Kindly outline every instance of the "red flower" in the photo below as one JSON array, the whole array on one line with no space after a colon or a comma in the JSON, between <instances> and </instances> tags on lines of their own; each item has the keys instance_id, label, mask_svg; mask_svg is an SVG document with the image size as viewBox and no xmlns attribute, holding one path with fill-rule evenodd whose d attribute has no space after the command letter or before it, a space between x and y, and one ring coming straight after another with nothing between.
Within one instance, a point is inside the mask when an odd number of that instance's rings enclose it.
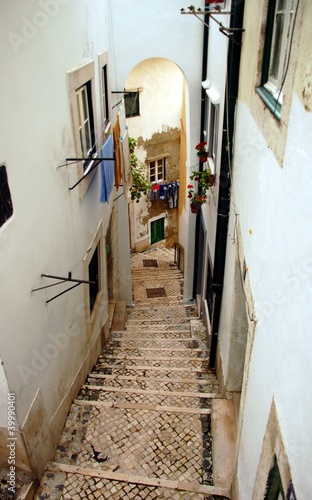
<instances>
[{"instance_id":1,"label":"red flower","mask_svg":"<svg viewBox=\"0 0 312 500\"><path fill-rule=\"evenodd\" d=\"M207 142L205 141L201 141L203 142L198 143L195 148L196 149L200 151L204 150L206 145L207 145Z\"/></svg>"}]
</instances>

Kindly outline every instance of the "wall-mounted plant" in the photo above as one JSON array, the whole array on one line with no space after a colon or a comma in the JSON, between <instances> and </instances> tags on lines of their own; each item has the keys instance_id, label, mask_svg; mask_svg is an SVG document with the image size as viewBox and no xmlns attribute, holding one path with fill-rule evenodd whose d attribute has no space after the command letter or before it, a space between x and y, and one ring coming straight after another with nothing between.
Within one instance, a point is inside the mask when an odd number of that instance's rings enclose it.
<instances>
[{"instance_id":1,"label":"wall-mounted plant","mask_svg":"<svg viewBox=\"0 0 312 500\"><path fill-rule=\"evenodd\" d=\"M206 169L202 171L196 171L191 174L190 177L191 180L197 182L197 190L193 184L189 184L187 187L188 191L188 197L190 200L192 213L196 213L200 208L200 206L208 201L208 196L206 193L207 190L215 184L216 175L211 173L210 169Z\"/></svg>"},{"instance_id":2,"label":"wall-mounted plant","mask_svg":"<svg viewBox=\"0 0 312 500\"><path fill-rule=\"evenodd\" d=\"M131 199L136 201L138 203L143 194L147 195L148 190L151 189L152 185L147 179L146 168L145 164L139 161L137 157L134 152L137 145L136 139L129 137L130 161L130 170L132 178L132 185L130 189Z\"/></svg>"}]
</instances>

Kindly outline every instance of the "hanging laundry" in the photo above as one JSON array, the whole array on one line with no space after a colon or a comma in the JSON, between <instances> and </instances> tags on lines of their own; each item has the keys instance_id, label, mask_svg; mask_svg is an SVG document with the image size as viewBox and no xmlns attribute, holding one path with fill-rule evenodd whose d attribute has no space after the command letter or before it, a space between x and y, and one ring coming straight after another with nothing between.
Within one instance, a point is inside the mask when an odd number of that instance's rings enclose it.
<instances>
[{"instance_id":1,"label":"hanging laundry","mask_svg":"<svg viewBox=\"0 0 312 500\"><path fill-rule=\"evenodd\" d=\"M125 197L128 198L129 190L131 186L130 158L129 140L128 128L126 124L125 107L123 100L120 106L118 116L119 116L120 130L120 139L121 161L121 167L123 183Z\"/></svg>"},{"instance_id":2,"label":"hanging laundry","mask_svg":"<svg viewBox=\"0 0 312 500\"><path fill-rule=\"evenodd\" d=\"M178 181L174 181L173 184L173 208L176 208L178 205L179 187L179 183Z\"/></svg>"},{"instance_id":3,"label":"hanging laundry","mask_svg":"<svg viewBox=\"0 0 312 500\"><path fill-rule=\"evenodd\" d=\"M113 188L114 184L115 162L111 160L103 160L101 163L101 177L102 181L101 185L100 202L105 203L105 202L109 203L109 198ZM114 158L114 148L113 139L112 135L110 135L100 151L100 158Z\"/></svg>"},{"instance_id":4,"label":"hanging laundry","mask_svg":"<svg viewBox=\"0 0 312 500\"><path fill-rule=\"evenodd\" d=\"M121 155L120 146L120 129L119 116L117 116L115 124L113 128L114 149L115 151L115 181L116 189L118 190L121 183L122 175Z\"/></svg>"}]
</instances>

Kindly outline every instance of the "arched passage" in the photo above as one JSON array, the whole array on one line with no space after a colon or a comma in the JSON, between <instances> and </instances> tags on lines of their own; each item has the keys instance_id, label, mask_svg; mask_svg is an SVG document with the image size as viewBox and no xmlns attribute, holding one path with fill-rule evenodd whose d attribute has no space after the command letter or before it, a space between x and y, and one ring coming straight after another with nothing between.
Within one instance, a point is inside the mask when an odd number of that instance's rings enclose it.
<instances>
[{"instance_id":1,"label":"arched passage","mask_svg":"<svg viewBox=\"0 0 312 500\"><path fill-rule=\"evenodd\" d=\"M178 241L178 222L179 192L181 168L181 140L181 127L185 96L184 75L177 65L171 61L163 58L151 58L141 62L130 72L125 83L125 99L127 114L127 123L129 135L137 141L135 153L140 164L144 166L146 177L151 184L147 196L143 195L138 202L134 201L130 203L131 247L132 251L143 251L153 246L173 247Z\"/></svg>"}]
</instances>

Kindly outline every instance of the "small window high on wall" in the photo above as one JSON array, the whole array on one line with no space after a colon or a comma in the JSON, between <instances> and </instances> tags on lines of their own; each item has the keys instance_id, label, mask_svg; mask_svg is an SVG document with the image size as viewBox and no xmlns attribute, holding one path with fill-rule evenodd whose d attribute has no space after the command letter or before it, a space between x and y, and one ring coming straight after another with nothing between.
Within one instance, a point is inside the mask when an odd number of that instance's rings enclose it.
<instances>
[{"instance_id":1,"label":"small window high on wall","mask_svg":"<svg viewBox=\"0 0 312 500\"><path fill-rule=\"evenodd\" d=\"M139 92L139 90L135 91L125 91L124 97L125 107L126 118L130 118L132 117L139 116L140 114Z\"/></svg>"},{"instance_id":2,"label":"small window high on wall","mask_svg":"<svg viewBox=\"0 0 312 500\"><path fill-rule=\"evenodd\" d=\"M148 166L149 176L149 181L152 182L157 182L165 179L166 177L165 168L166 170L166 158L159 158L161 159L154 160L149 162Z\"/></svg>"},{"instance_id":3,"label":"small window high on wall","mask_svg":"<svg viewBox=\"0 0 312 500\"><path fill-rule=\"evenodd\" d=\"M0 167L0 228L13 214L13 206L8 180L6 168L3 164Z\"/></svg>"}]
</instances>

